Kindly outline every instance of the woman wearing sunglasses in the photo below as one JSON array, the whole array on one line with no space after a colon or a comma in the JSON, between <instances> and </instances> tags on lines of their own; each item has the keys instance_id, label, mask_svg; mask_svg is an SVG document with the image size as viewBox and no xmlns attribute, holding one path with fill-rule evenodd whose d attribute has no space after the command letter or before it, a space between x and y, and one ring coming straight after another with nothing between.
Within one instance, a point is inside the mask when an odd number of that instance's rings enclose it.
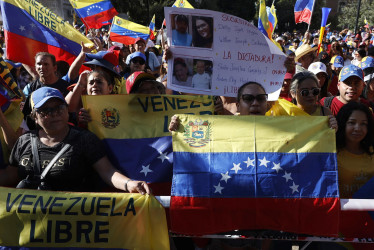
<instances>
[{"instance_id":1,"label":"woman wearing sunglasses","mask_svg":"<svg viewBox=\"0 0 374 250\"><path fill-rule=\"evenodd\" d=\"M293 103L297 105L297 107L304 111L306 113L312 116L329 116L329 124L330 128L337 130L338 126L335 118L329 109L320 105L318 102L319 95L321 91L317 77L311 72L307 71L303 71L298 73L293 77L290 88L290 92L293 99Z\"/></svg>"},{"instance_id":2,"label":"woman wearing sunglasses","mask_svg":"<svg viewBox=\"0 0 374 250\"><path fill-rule=\"evenodd\" d=\"M242 115L265 115L268 109L268 105L267 100L268 96L263 86L256 82L247 82L240 87L238 91L237 98L237 111Z\"/></svg>"}]
</instances>

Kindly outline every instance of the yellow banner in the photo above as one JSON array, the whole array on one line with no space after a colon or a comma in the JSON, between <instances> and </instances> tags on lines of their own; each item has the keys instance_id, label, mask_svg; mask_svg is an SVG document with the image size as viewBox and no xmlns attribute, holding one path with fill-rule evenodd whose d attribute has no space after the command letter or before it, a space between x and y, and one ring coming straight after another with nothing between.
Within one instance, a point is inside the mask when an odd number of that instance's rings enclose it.
<instances>
[{"instance_id":1,"label":"yellow banner","mask_svg":"<svg viewBox=\"0 0 374 250\"><path fill-rule=\"evenodd\" d=\"M164 208L153 196L136 194L114 193L71 193L17 189L0 187L0 245L5 246L50 247L111 248L138 249L169 249L169 239Z\"/></svg>"}]
</instances>

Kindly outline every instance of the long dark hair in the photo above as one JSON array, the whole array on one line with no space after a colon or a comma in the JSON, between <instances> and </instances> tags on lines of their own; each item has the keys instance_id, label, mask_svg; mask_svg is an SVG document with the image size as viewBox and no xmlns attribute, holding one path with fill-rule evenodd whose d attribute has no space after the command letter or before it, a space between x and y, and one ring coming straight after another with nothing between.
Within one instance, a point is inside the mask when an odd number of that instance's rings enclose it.
<instances>
[{"instance_id":1,"label":"long dark hair","mask_svg":"<svg viewBox=\"0 0 374 250\"><path fill-rule=\"evenodd\" d=\"M197 16L193 16L193 26L192 30L194 31L194 42L193 42L195 47L210 47L213 42L213 20L211 17ZM207 23L208 24L211 36L211 37L207 39L202 37L201 36L198 32L197 29L196 22L197 20L201 20Z\"/></svg>"},{"instance_id":2,"label":"long dark hair","mask_svg":"<svg viewBox=\"0 0 374 250\"><path fill-rule=\"evenodd\" d=\"M368 121L367 129L367 133L364 139L360 143L361 146L367 154L372 155L374 154L373 150L374 142L374 136L373 132L374 126L373 115L370 110L367 106L361 103L352 101L346 104L341 108L336 117L338 124L338 130L336 134L336 143L337 149L342 149L346 146L345 133L346 128L346 124L350 116L352 115L353 111L361 111L365 113Z\"/></svg>"}]
</instances>

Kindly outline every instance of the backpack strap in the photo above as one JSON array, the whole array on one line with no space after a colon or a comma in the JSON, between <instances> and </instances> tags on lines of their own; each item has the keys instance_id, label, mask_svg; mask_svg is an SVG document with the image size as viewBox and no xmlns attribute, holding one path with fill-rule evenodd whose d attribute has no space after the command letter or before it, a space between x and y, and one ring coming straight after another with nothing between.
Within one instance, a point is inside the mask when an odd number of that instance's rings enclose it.
<instances>
[{"instance_id":1,"label":"backpack strap","mask_svg":"<svg viewBox=\"0 0 374 250\"><path fill-rule=\"evenodd\" d=\"M31 146L33 157L33 162L34 168L33 166L35 176L40 176L41 170L40 166L40 162L39 153L37 147L37 138L35 134L34 133L30 133L31 141Z\"/></svg>"},{"instance_id":2,"label":"backpack strap","mask_svg":"<svg viewBox=\"0 0 374 250\"><path fill-rule=\"evenodd\" d=\"M326 97L324 100L324 104L323 106L330 109L332 102L335 97L336 96L329 96L331 97Z\"/></svg>"}]
</instances>

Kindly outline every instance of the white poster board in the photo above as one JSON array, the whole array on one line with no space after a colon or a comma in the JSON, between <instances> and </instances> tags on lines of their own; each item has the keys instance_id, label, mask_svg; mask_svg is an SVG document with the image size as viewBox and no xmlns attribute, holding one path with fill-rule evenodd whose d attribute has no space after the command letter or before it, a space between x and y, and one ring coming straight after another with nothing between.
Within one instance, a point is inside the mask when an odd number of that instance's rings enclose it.
<instances>
[{"instance_id":1,"label":"white poster board","mask_svg":"<svg viewBox=\"0 0 374 250\"><path fill-rule=\"evenodd\" d=\"M164 7L164 9L168 32L168 42L174 57L168 61L168 88L185 93L189 93L236 97L238 89L242 84L251 81L261 83L269 95L269 101L278 99L286 70L283 64L286 58L285 54L259 31L254 25L243 19L228 14L207 10Z\"/></svg>"}]
</instances>

